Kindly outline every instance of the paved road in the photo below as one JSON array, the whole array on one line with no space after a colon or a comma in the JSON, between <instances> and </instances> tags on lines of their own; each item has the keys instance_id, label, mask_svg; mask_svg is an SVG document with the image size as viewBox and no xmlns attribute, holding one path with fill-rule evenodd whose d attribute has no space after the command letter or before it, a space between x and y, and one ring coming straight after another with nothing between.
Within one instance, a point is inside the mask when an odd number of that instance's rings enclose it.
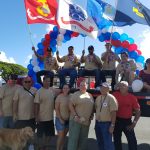
<instances>
[{"instance_id":1,"label":"paved road","mask_svg":"<svg viewBox=\"0 0 150 150\"><path fill-rule=\"evenodd\" d=\"M138 145L138 150L150 150L150 118L146 117L141 117L136 126L135 131L137 139ZM94 121L92 121L92 123L90 127L90 131L89 136L91 142L94 143L95 136L94 125ZM127 144L127 141L123 133L122 139L124 150L128 150L127 146L126 142ZM92 149L95 150L97 149Z\"/></svg>"},{"instance_id":2,"label":"paved road","mask_svg":"<svg viewBox=\"0 0 150 150\"><path fill-rule=\"evenodd\" d=\"M135 129L135 131L138 143L138 150L150 150L150 118L145 117L141 117ZM87 145L87 150L98 150L97 147L95 135L94 126L94 119L91 124L90 129ZM51 142L50 150L56 150L56 137L54 137ZM127 143L127 141L124 135L122 137L123 146L123 150L128 150ZM67 150L66 145L64 150ZM33 150L33 148L29 149L32 150Z\"/></svg>"}]
</instances>

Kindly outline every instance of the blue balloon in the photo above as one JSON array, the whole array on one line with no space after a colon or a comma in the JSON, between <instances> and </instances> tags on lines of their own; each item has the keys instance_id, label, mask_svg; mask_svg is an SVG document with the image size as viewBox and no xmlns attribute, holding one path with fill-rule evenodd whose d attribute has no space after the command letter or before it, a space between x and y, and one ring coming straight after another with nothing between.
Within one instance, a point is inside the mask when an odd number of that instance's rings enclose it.
<instances>
[{"instance_id":1,"label":"blue balloon","mask_svg":"<svg viewBox=\"0 0 150 150\"><path fill-rule=\"evenodd\" d=\"M112 39L114 40L118 40L120 38L120 34L118 32L114 32L112 35Z\"/></svg>"},{"instance_id":2,"label":"blue balloon","mask_svg":"<svg viewBox=\"0 0 150 150\"><path fill-rule=\"evenodd\" d=\"M59 28L56 26L54 26L53 29L53 31L58 33L59 32Z\"/></svg>"},{"instance_id":3,"label":"blue balloon","mask_svg":"<svg viewBox=\"0 0 150 150\"><path fill-rule=\"evenodd\" d=\"M67 42L64 38L62 42L65 43Z\"/></svg>"},{"instance_id":4,"label":"blue balloon","mask_svg":"<svg viewBox=\"0 0 150 150\"><path fill-rule=\"evenodd\" d=\"M121 53L126 52L128 53L128 49L122 48Z\"/></svg>"},{"instance_id":5,"label":"blue balloon","mask_svg":"<svg viewBox=\"0 0 150 150\"><path fill-rule=\"evenodd\" d=\"M117 54L121 54L122 52L123 47L122 49L122 47L118 47L116 48L115 48L114 52Z\"/></svg>"},{"instance_id":6,"label":"blue balloon","mask_svg":"<svg viewBox=\"0 0 150 150\"><path fill-rule=\"evenodd\" d=\"M138 76L140 71L141 70L136 70L136 75Z\"/></svg>"},{"instance_id":7,"label":"blue balloon","mask_svg":"<svg viewBox=\"0 0 150 150\"><path fill-rule=\"evenodd\" d=\"M65 32L64 37L66 35L70 35L71 37L71 35L73 32L74 31L66 30L66 34Z\"/></svg>"},{"instance_id":8,"label":"blue balloon","mask_svg":"<svg viewBox=\"0 0 150 150\"><path fill-rule=\"evenodd\" d=\"M38 49L37 52L39 55L44 55L44 50L42 49Z\"/></svg>"},{"instance_id":9,"label":"blue balloon","mask_svg":"<svg viewBox=\"0 0 150 150\"><path fill-rule=\"evenodd\" d=\"M103 33L101 34L100 35L98 38L100 42L104 42L105 40L104 34Z\"/></svg>"},{"instance_id":10,"label":"blue balloon","mask_svg":"<svg viewBox=\"0 0 150 150\"><path fill-rule=\"evenodd\" d=\"M32 70L34 69L28 71L28 76L32 76L35 72Z\"/></svg>"},{"instance_id":11,"label":"blue balloon","mask_svg":"<svg viewBox=\"0 0 150 150\"><path fill-rule=\"evenodd\" d=\"M136 58L136 62L139 62L144 64L144 62L145 58L143 56L139 56Z\"/></svg>"},{"instance_id":12,"label":"blue balloon","mask_svg":"<svg viewBox=\"0 0 150 150\"><path fill-rule=\"evenodd\" d=\"M40 49L44 49L44 47L42 43L38 43L37 47Z\"/></svg>"},{"instance_id":13,"label":"blue balloon","mask_svg":"<svg viewBox=\"0 0 150 150\"><path fill-rule=\"evenodd\" d=\"M122 35L121 33L120 40L120 41L124 41L128 39L128 35L124 33Z\"/></svg>"},{"instance_id":14,"label":"blue balloon","mask_svg":"<svg viewBox=\"0 0 150 150\"><path fill-rule=\"evenodd\" d=\"M57 32L51 32L50 35L51 40L52 39L56 39L58 34Z\"/></svg>"},{"instance_id":15,"label":"blue balloon","mask_svg":"<svg viewBox=\"0 0 150 150\"><path fill-rule=\"evenodd\" d=\"M37 88L35 89L39 89L43 86L42 85L38 83L34 83L33 87Z\"/></svg>"},{"instance_id":16,"label":"blue balloon","mask_svg":"<svg viewBox=\"0 0 150 150\"><path fill-rule=\"evenodd\" d=\"M105 34L104 32L104 39L106 40L110 40L111 33L110 32L106 32Z\"/></svg>"},{"instance_id":17,"label":"blue balloon","mask_svg":"<svg viewBox=\"0 0 150 150\"><path fill-rule=\"evenodd\" d=\"M64 35L64 39L67 41L69 41L71 39L71 35L66 35L68 34Z\"/></svg>"},{"instance_id":18,"label":"blue balloon","mask_svg":"<svg viewBox=\"0 0 150 150\"><path fill-rule=\"evenodd\" d=\"M43 69L44 71L44 63L42 62L43 63L39 63L39 65L38 65L42 71Z\"/></svg>"},{"instance_id":19,"label":"blue balloon","mask_svg":"<svg viewBox=\"0 0 150 150\"><path fill-rule=\"evenodd\" d=\"M52 47L56 46L57 42L54 38L53 40L50 41L50 47Z\"/></svg>"},{"instance_id":20,"label":"blue balloon","mask_svg":"<svg viewBox=\"0 0 150 150\"><path fill-rule=\"evenodd\" d=\"M51 47L52 49L53 54L55 52L56 52L57 49L56 46Z\"/></svg>"},{"instance_id":21,"label":"blue balloon","mask_svg":"<svg viewBox=\"0 0 150 150\"><path fill-rule=\"evenodd\" d=\"M31 77L35 84L37 81L36 73L34 73L34 75L33 73Z\"/></svg>"},{"instance_id":22,"label":"blue balloon","mask_svg":"<svg viewBox=\"0 0 150 150\"><path fill-rule=\"evenodd\" d=\"M32 64L28 64L27 68L29 69L27 70L33 70L33 65Z\"/></svg>"},{"instance_id":23,"label":"blue balloon","mask_svg":"<svg viewBox=\"0 0 150 150\"><path fill-rule=\"evenodd\" d=\"M37 57L38 64L43 63L43 61L42 61L38 58Z\"/></svg>"},{"instance_id":24,"label":"blue balloon","mask_svg":"<svg viewBox=\"0 0 150 150\"><path fill-rule=\"evenodd\" d=\"M138 53L136 51L132 51L128 53L130 58L135 59L135 61L138 56Z\"/></svg>"}]
</instances>

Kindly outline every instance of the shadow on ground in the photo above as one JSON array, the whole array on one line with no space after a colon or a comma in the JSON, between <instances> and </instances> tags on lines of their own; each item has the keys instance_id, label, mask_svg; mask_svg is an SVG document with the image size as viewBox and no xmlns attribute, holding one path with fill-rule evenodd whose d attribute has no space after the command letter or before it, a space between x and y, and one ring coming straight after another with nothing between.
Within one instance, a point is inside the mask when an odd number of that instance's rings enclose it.
<instances>
[{"instance_id":1,"label":"shadow on ground","mask_svg":"<svg viewBox=\"0 0 150 150\"><path fill-rule=\"evenodd\" d=\"M98 150L96 140L92 138L88 138L87 145L87 149L85 150ZM138 149L136 150L150 150L150 144L144 143L138 145ZM57 137L54 137L51 141L50 150L56 150L56 141ZM121 144L123 145L123 150L128 150L128 145L125 143ZM67 139L65 145L64 150L67 150Z\"/></svg>"}]
</instances>

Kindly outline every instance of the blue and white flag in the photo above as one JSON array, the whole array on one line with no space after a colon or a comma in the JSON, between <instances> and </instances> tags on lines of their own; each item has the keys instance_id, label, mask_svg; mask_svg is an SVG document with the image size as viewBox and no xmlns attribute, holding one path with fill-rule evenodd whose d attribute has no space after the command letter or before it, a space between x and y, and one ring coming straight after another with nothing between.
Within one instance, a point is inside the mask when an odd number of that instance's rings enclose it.
<instances>
[{"instance_id":1,"label":"blue and white flag","mask_svg":"<svg viewBox=\"0 0 150 150\"><path fill-rule=\"evenodd\" d=\"M97 26L92 17L90 15L89 17L88 8L88 1L90 0L59 0L59 3L57 17L58 24L60 27L61 28L66 29L80 33L86 35L90 36L94 38L97 38L98 30Z\"/></svg>"},{"instance_id":2,"label":"blue and white flag","mask_svg":"<svg viewBox=\"0 0 150 150\"><path fill-rule=\"evenodd\" d=\"M149 9L138 1L139 0L118 0L118 2L116 8L107 3L103 0L96 0L101 6L103 10L103 15L107 16L107 20L108 19L112 21L113 21L114 25L119 26L131 25L137 23L141 24L150 25L150 9Z\"/></svg>"}]
</instances>

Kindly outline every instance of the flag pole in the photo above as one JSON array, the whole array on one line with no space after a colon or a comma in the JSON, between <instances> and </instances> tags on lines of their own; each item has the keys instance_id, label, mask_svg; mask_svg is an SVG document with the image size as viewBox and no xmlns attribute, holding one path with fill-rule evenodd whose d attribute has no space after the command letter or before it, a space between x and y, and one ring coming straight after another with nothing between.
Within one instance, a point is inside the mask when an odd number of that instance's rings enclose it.
<instances>
[{"instance_id":1,"label":"flag pole","mask_svg":"<svg viewBox=\"0 0 150 150\"><path fill-rule=\"evenodd\" d=\"M32 35L29 24L27 24L27 30L29 34L30 41L32 45L33 47L34 45L34 41L33 43Z\"/></svg>"},{"instance_id":2,"label":"flag pole","mask_svg":"<svg viewBox=\"0 0 150 150\"><path fill-rule=\"evenodd\" d=\"M84 48L83 48L85 51L85 46L86 42L85 44L86 40L85 38L87 37L84 37L84 46L83 44Z\"/></svg>"}]
</instances>

